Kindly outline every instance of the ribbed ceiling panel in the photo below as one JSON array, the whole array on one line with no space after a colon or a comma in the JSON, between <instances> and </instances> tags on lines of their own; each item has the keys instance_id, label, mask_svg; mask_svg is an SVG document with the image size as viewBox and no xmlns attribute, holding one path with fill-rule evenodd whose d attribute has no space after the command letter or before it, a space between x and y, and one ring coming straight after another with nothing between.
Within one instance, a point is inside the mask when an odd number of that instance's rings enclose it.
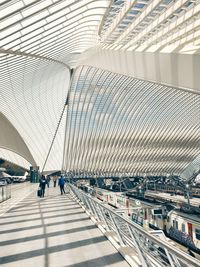
<instances>
[{"instance_id":1,"label":"ribbed ceiling panel","mask_svg":"<svg viewBox=\"0 0 200 267\"><path fill-rule=\"evenodd\" d=\"M67 56L67 64L73 63L73 53L79 54L91 47L97 45L99 37L98 36L98 29L105 12L111 1L103 0L48 0L27 1L19 0L12 0L10 1L3 1L0 8L1 26L1 46L6 52L10 52L14 51L61 60Z\"/></svg>"},{"instance_id":2,"label":"ribbed ceiling panel","mask_svg":"<svg viewBox=\"0 0 200 267\"><path fill-rule=\"evenodd\" d=\"M25 57L17 55L9 55L4 58L3 67L0 79L0 112L6 115L7 119L11 122L23 139L30 151L38 166L43 167L45 161L50 147L67 97L70 78L70 74L68 68L61 64L55 62L47 61L31 57ZM62 162L62 150L58 150L55 159L51 158L52 161L47 164L53 169L60 169ZM58 139L60 143L59 147L63 145L64 139L60 136ZM5 136L8 133L4 132ZM3 132L5 129L1 129ZM19 154L23 154L18 151ZM8 160L10 160L8 154Z\"/></svg>"},{"instance_id":3,"label":"ribbed ceiling panel","mask_svg":"<svg viewBox=\"0 0 200 267\"><path fill-rule=\"evenodd\" d=\"M0 30L1 39L0 50L0 110L14 126L24 140L38 165L54 169L61 168L64 118L58 130L58 135L55 134L66 99L69 81L68 65L73 69L87 58L88 65L92 65L92 57L97 47L114 52L139 52L150 60L154 53L163 56L162 66L172 61L174 69L165 67L161 74L156 69L154 81L160 81L161 75L165 83L188 88L198 88L199 60L192 54L199 55L200 47L200 0L192 0L62 0L12 0L1 1L0 12L1 21ZM65 168L72 170L85 170L93 172L155 172L181 172L197 155L197 132L199 125L198 97L175 89L99 70L83 68L75 73L68 107L65 155ZM155 70L149 71L149 61L145 63L137 60L139 74L142 63L144 67L144 72L151 75ZM130 69L126 61L136 60L130 56L130 60L122 60L117 65ZM186 56L182 62L172 52ZM108 60L104 69L109 69L113 63ZM49 153L53 139L56 144ZM170 72L177 74L176 80ZM144 74L138 78L150 77ZM169 60L164 56L170 54Z\"/></svg>"},{"instance_id":4,"label":"ribbed ceiling panel","mask_svg":"<svg viewBox=\"0 0 200 267\"><path fill-rule=\"evenodd\" d=\"M200 127L200 96L154 83L133 78L90 67L83 66L77 69L74 75L70 91L68 110L67 117L64 169L68 171L102 174L106 175L123 173L134 174L180 174L184 169L199 153L200 137L199 133Z\"/></svg>"}]
</instances>

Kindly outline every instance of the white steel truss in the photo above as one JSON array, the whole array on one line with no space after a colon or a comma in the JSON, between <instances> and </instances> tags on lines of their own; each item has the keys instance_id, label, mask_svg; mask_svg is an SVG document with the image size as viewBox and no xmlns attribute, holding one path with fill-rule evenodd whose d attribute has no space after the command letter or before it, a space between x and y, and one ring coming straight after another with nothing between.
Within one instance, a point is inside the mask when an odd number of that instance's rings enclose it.
<instances>
[{"instance_id":1,"label":"white steel truss","mask_svg":"<svg viewBox=\"0 0 200 267\"><path fill-rule=\"evenodd\" d=\"M171 74L169 66L170 60L165 58L166 53L172 54L172 61L176 60L177 55L187 54L199 56L200 47L200 0L46 0L3 0L0 5L0 110L14 127L24 141L36 163L43 169L60 169L63 161L63 151L65 124L65 119L67 115L66 135L70 133L70 139L65 141L64 168L101 172L149 172L158 173L167 171L181 173L187 165L198 155L199 141L196 131L199 127L198 96L190 95L188 90L193 89L198 90L199 79L198 64L198 57L190 59L191 65L183 67L179 74L175 66ZM135 97L139 89L143 92L144 88L151 93L158 89L162 95L162 102L166 93L169 102L174 98L179 100L176 116L184 113L181 106L186 107L189 117L185 115L179 126L174 115L170 115L171 128L174 122L174 129L167 128L166 133L162 127L156 126L150 130L149 123L157 118L160 124L164 127L168 113L157 116L149 111L149 117L138 108L141 116L140 120L131 121L136 115L130 103L119 95L120 90L129 82L131 87L129 91ZM130 62L135 60L128 57L122 61L115 59L119 69L126 69L125 74L130 75L134 78L146 78L147 82L121 76L92 69L83 68L74 71L73 85L70 90L71 70L83 64L86 60L88 65L95 66L92 56L98 49L108 52L135 52L134 56L140 53L138 71L131 73ZM180 145L179 153L175 152L175 148L170 147L170 153L165 155L164 166L162 157L164 148L152 147L151 142L155 145L158 139L157 147L164 139L159 139L161 135L168 140L182 140L191 144L191 148ZM154 72L141 58L153 58L161 55L161 61L169 65L166 71L159 76L159 65ZM171 87L166 90L159 83L152 85L149 81L155 76L154 82L159 82L160 76L172 79ZM117 118L119 111L113 115L108 106L111 95L115 104L122 113ZM108 60L104 66L105 70L115 69L114 63ZM177 87L186 87L177 99L177 90L173 89L173 85ZM136 106L145 104L145 92L138 101ZM98 87L89 90L86 97L84 93L89 83ZM69 96L69 114L63 113ZM140 69L149 74L148 77L139 77ZM71 93L78 90L81 96L76 96L76 102ZM68 130L74 124L77 131L72 139L74 129ZM96 150L89 146L97 141ZM96 100L98 111L92 108ZM73 149L72 154L68 157L69 148ZM176 70L178 78L174 79L173 74ZM99 75L107 77L103 82ZM189 126L189 122L195 124L195 128ZM25 155L26 159L30 162L30 155ZM100 85L102 91L96 95ZM15 151L18 155L22 155L21 151ZM13 159L9 151L7 157ZM86 115L91 112L89 121ZM184 78L186 72L189 78ZM186 98L190 99L186 105ZM132 159L136 160L132 166ZM195 98L194 105L191 99ZM87 123L79 125L82 121ZM149 103L154 103L152 98ZM72 110L76 115L71 115ZM172 165L173 156L175 161ZM191 115L194 111L195 116ZM6 157L5 152L2 156Z\"/></svg>"},{"instance_id":2,"label":"white steel truss","mask_svg":"<svg viewBox=\"0 0 200 267\"><path fill-rule=\"evenodd\" d=\"M128 173L132 175L144 174L161 175L169 173L180 174L184 169L199 153L199 141L200 119L199 115L200 95L179 90L154 83L141 80L90 67L80 67L74 74L71 86L69 98L66 126L66 139L64 155L64 169L70 171L76 171L96 174L101 173L107 175L115 174L119 173L123 174Z\"/></svg>"}]
</instances>

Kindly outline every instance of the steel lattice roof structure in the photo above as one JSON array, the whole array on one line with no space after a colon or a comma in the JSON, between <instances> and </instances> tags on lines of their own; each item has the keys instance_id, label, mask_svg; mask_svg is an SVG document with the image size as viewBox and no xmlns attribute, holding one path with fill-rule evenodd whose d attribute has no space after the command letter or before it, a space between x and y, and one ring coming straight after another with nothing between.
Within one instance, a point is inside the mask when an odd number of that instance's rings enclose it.
<instances>
[{"instance_id":1,"label":"steel lattice roof structure","mask_svg":"<svg viewBox=\"0 0 200 267\"><path fill-rule=\"evenodd\" d=\"M30 164L40 166L41 170L62 170L80 174L110 176L151 174L158 175L190 173L200 166L200 23L200 0L194 0L36 0L2 0L0 7L0 108L0 157L28 168Z\"/></svg>"}]
</instances>

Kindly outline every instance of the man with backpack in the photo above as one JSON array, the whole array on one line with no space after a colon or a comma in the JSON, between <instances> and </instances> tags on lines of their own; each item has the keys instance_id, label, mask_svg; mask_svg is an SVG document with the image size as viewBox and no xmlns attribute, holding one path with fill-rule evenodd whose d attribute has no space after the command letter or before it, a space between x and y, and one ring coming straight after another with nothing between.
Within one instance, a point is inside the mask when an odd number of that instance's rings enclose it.
<instances>
[{"instance_id":1,"label":"man with backpack","mask_svg":"<svg viewBox=\"0 0 200 267\"><path fill-rule=\"evenodd\" d=\"M65 186L65 181L63 176L62 174L58 181L58 185L60 186L61 196L64 192L65 195L64 184Z\"/></svg>"}]
</instances>

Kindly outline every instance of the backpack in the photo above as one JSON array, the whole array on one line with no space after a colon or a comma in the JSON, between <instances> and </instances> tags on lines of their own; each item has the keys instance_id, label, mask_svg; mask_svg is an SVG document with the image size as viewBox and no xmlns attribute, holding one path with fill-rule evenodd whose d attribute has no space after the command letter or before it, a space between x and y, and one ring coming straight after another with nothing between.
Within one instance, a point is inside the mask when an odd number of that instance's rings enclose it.
<instances>
[{"instance_id":1,"label":"backpack","mask_svg":"<svg viewBox=\"0 0 200 267\"><path fill-rule=\"evenodd\" d=\"M61 177L59 180L59 185L63 186L65 182L63 178Z\"/></svg>"}]
</instances>

